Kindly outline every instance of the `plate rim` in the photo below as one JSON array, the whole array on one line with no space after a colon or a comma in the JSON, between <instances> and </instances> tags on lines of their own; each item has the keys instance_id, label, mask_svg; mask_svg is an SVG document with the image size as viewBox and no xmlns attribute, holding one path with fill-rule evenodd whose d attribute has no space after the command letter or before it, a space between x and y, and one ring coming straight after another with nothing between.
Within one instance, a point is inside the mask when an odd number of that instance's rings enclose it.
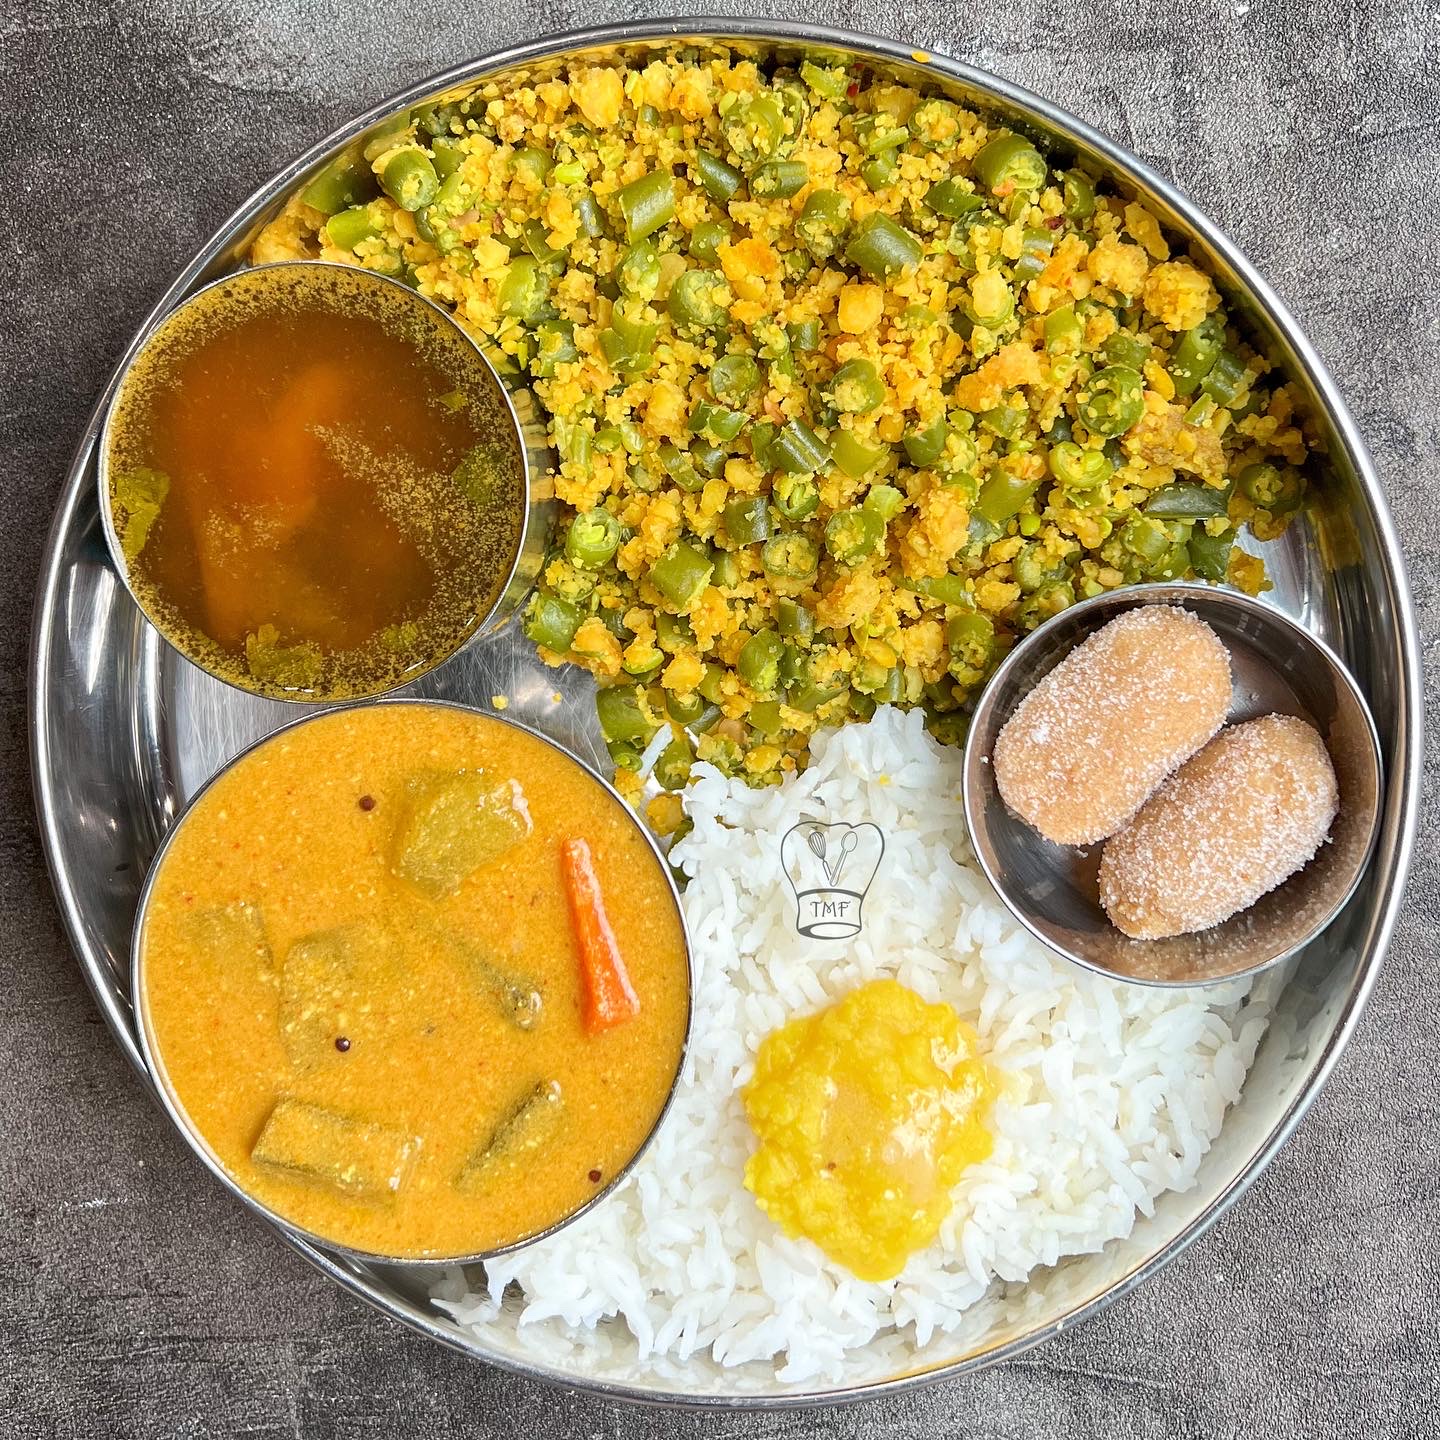
<instances>
[{"instance_id":1,"label":"plate rim","mask_svg":"<svg viewBox=\"0 0 1440 1440\"><path fill-rule=\"evenodd\" d=\"M951 1363L878 1380L800 1389L777 1395L650 1390L640 1383L581 1378L554 1365L486 1351L328 1252L274 1226L282 1240L344 1289L434 1341L519 1376L612 1399L665 1408L718 1411L799 1409L850 1404L915 1391L1015 1357L1102 1311L1173 1260L1224 1215L1266 1168L1320 1092L1355 1030L1393 936L1413 860L1423 762L1423 699L1419 635L1403 551L1374 463L1333 377L1288 308L1223 230L1171 183L1122 146L1043 96L943 52L841 27L762 17L701 16L618 22L555 32L466 59L403 87L311 145L245 199L190 258L141 321L96 400L70 463L45 543L32 617L27 704L32 784L42 847L65 934L112 1035L140 1075L152 1103L160 1103L139 1051L129 1010L103 981L103 967L86 938L74 881L64 862L50 772L51 738L41 697L51 690L50 655L63 544L87 492L87 478L105 408L141 341L266 205L295 184L317 162L385 116L437 92L504 70L599 46L683 39L827 45L910 66L922 64L1039 118L1096 150L1116 173L1131 178L1163 200L1218 251L1289 345L1323 401L1351 460L1375 525L1394 617L1401 703L1397 706L1395 758L1388 770L1381 835L1371 865L1385 865L1385 891L1364 931L1364 961L1303 1087L1237 1176L1169 1243L1055 1322Z\"/></svg>"}]
</instances>

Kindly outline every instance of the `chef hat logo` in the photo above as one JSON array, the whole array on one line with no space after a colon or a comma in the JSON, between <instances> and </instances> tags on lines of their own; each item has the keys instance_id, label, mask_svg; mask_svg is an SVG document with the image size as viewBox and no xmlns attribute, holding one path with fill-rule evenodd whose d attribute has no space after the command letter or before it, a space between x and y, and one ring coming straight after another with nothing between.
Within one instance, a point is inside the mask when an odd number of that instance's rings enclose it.
<instances>
[{"instance_id":1,"label":"chef hat logo","mask_svg":"<svg viewBox=\"0 0 1440 1440\"><path fill-rule=\"evenodd\" d=\"M879 866L885 848L883 834L877 826L868 822L853 826L842 822L826 823L807 819L790 828L781 841L782 866L796 900L796 924L800 935L827 940L850 938L862 929L862 902Z\"/></svg>"}]
</instances>

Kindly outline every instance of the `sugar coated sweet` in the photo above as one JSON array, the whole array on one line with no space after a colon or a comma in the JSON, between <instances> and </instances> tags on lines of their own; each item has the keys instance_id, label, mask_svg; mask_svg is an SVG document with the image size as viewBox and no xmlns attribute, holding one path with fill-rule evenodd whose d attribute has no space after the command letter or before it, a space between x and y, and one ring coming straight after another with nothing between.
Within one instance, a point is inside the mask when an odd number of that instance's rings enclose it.
<instances>
[{"instance_id":1,"label":"sugar coated sweet","mask_svg":"<svg viewBox=\"0 0 1440 1440\"><path fill-rule=\"evenodd\" d=\"M1131 823L1106 843L1099 871L1100 898L1113 924L1132 939L1156 939L1208 929L1246 908L1306 865L1325 841L1339 808L1335 772L1322 737L1309 723L1291 716L1272 715L1227 728L1189 761L1148 801Z\"/></svg>"},{"instance_id":2,"label":"sugar coated sweet","mask_svg":"<svg viewBox=\"0 0 1440 1440\"><path fill-rule=\"evenodd\" d=\"M1184 608L1157 605L1140 607L1120 615L1079 645L1026 696L999 734L994 753L995 776L1002 798L1014 813L1055 843L1078 845L1105 839L1127 823L1161 782L1216 734L1226 717L1232 696L1229 655L1211 628Z\"/></svg>"}]
</instances>

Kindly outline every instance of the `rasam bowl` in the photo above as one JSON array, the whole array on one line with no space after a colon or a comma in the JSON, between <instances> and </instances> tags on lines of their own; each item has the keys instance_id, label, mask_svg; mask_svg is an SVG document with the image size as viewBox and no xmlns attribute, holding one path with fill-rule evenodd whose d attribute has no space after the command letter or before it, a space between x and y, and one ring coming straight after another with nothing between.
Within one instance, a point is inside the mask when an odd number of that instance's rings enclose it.
<instances>
[{"instance_id":1,"label":"rasam bowl","mask_svg":"<svg viewBox=\"0 0 1440 1440\"><path fill-rule=\"evenodd\" d=\"M112 563L134 601L157 631L193 664L240 690L303 703L372 697L408 684L450 659L474 639L501 626L526 597L547 541L549 506L535 499L543 466L544 431L523 425L515 403L483 348L446 310L399 281L372 271L320 261L280 261L221 275L192 293L151 325L117 382L99 440L97 476L101 517ZM143 410L149 394L165 387L166 369L207 333L224 335L228 318L257 308L274 314L290 305L332 316L362 316L412 343L418 355L462 367L491 450L515 499L509 553L496 554L490 594L476 596L465 625L450 641L394 678L361 672L342 690L327 690L323 684L287 689L251 676L235 662L221 664L218 650L190 624L181 624L155 583L137 584L138 561L128 557L117 529L116 472L117 434L127 427L127 412Z\"/></svg>"},{"instance_id":2,"label":"rasam bowl","mask_svg":"<svg viewBox=\"0 0 1440 1440\"><path fill-rule=\"evenodd\" d=\"M1318 1091L1354 1029L1394 926L1412 854L1421 758L1419 644L1398 543L1371 461L1334 382L1276 295L1225 236L1172 186L1110 141L1036 96L968 66L891 41L821 27L764 20L716 19L625 24L550 37L465 63L411 88L357 118L282 171L245 204L175 279L145 328L206 280L242 262L256 233L325 162L400 111L473 83L580 57L592 62L677 45L732 44L757 57L793 60L818 48L987 109L1035 137L1060 162L1077 158L1137 196L1205 257L1235 313L1293 378L1329 451L1316 502L1265 555L1275 588L1267 597L1328 642L1348 664L1378 720L1386 776L1375 857L1355 896L1325 935L1298 957L1246 1087L1189 1193L1166 1195L1128 1238L1031 1278L1000 1320L899 1355L880 1348L856 1355L842 1384L785 1384L768 1365L722 1371L704 1358L662 1368L640 1361L624 1337L596 1352L545 1347L506 1309L480 1340L430 1299L427 1276L410 1267L371 1266L287 1237L334 1280L429 1337L521 1374L624 1399L697 1406L785 1408L859 1400L908 1390L1013 1356L1097 1311L1161 1267L1223 1214L1274 1155ZM33 755L42 832L67 928L103 1012L123 1050L140 1066L125 965L141 870L177 806L230 754L288 712L186 677L167 661L97 554L93 465L98 409L71 469L43 568L34 639ZM512 629L427 677L422 690L473 699L502 691L541 728L584 754L601 755L583 687L540 665ZM74 723L83 701L88 723Z\"/></svg>"}]
</instances>

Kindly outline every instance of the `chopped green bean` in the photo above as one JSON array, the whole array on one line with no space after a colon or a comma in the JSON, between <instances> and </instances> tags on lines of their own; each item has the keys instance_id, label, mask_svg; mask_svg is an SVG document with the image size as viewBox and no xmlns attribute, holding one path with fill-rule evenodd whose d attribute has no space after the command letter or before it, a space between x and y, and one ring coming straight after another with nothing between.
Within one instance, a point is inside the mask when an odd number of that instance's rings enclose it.
<instances>
[{"instance_id":1,"label":"chopped green bean","mask_svg":"<svg viewBox=\"0 0 1440 1440\"><path fill-rule=\"evenodd\" d=\"M364 240L379 234L379 227L374 213L369 205L357 205L332 215L325 225L326 234L331 243L340 249L352 251Z\"/></svg>"},{"instance_id":2,"label":"chopped green bean","mask_svg":"<svg viewBox=\"0 0 1440 1440\"><path fill-rule=\"evenodd\" d=\"M772 528L768 505L764 496L748 496L731 501L724 509L723 520L726 533L733 544L741 546L762 542L770 538Z\"/></svg>"},{"instance_id":3,"label":"chopped green bean","mask_svg":"<svg viewBox=\"0 0 1440 1440\"><path fill-rule=\"evenodd\" d=\"M706 150L700 149L696 153L694 164L695 173L706 193L715 201L724 204L734 198L742 189L744 182L741 172Z\"/></svg>"},{"instance_id":4,"label":"chopped green bean","mask_svg":"<svg viewBox=\"0 0 1440 1440\"><path fill-rule=\"evenodd\" d=\"M831 189L814 190L808 197L796 223L796 233L815 260L824 261L835 254L848 226L851 209L849 198Z\"/></svg>"},{"instance_id":5,"label":"chopped green bean","mask_svg":"<svg viewBox=\"0 0 1440 1440\"><path fill-rule=\"evenodd\" d=\"M1227 514L1229 494L1227 490L1190 482L1175 482L1151 493L1143 506L1145 514L1160 519L1189 519L1218 517Z\"/></svg>"},{"instance_id":6,"label":"chopped green bean","mask_svg":"<svg viewBox=\"0 0 1440 1440\"><path fill-rule=\"evenodd\" d=\"M753 195L760 199L787 199L793 197L808 183L809 177L808 169L804 162L791 160L776 160L764 163L755 169L750 175L750 188Z\"/></svg>"},{"instance_id":7,"label":"chopped green bean","mask_svg":"<svg viewBox=\"0 0 1440 1440\"><path fill-rule=\"evenodd\" d=\"M301 193L301 199L306 204L328 216L332 216L348 208L362 205L375 194L375 176L369 165L356 153L346 152L326 166L309 182Z\"/></svg>"},{"instance_id":8,"label":"chopped green bean","mask_svg":"<svg viewBox=\"0 0 1440 1440\"><path fill-rule=\"evenodd\" d=\"M993 195L1004 196L1018 191L1027 193L1038 190L1044 185L1047 169L1044 159L1029 141L1018 135L1007 133L990 140L975 156L971 164L975 174Z\"/></svg>"},{"instance_id":9,"label":"chopped green bean","mask_svg":"<svg viewBox=\"0 0 1440 1440\"><path fill-rule=\"evenodd\" d=\"M418 149L405 149L396 152L386 162L379 176L381 188L402 209L413 212L435 200L439 185L438 177L430 158Z\"/></svg>"},{"instance_id":10,"label":"chopped green bean","mask_svg":"<svg viewBox=\"0 0 1440 1440\"><path fill-rule=\"evenodd\" d=\"M952 176L931 186L924 198L924 205L937 214L950 219L956 219L984 208L985 200L975 193L969 182L957 176Z\"/></svg>"},{"instance_id":11,"label":"chopped green bean","mask_svg":"<svg viewBox=\"0 0 1440 1440\"><path fill-rule=\"evenodd\" d=\"M712 394L724 405L742 410L760 387L761 377L759 366L750 356L738 352L721 356L710 369L709 381Z\"/></svg>"},{"instance_id":12,"label":"chopped green bean","mask_svg":"<svg viewBox=\"0 0 1440 1440\"><path fill-rule=\"evenodd\" d=\"M810 427L800 420L791 419L783 425L769 448L770 463L790 474L809 473L823 468L831 458L830 451Z\"/></svg>"},{"instance_id":13,"label":"chopped green bean","mask_svg":"<svg viewBox=\"0 0 1440 1440\"><path fill-rule=\"evenodd\" d=\"M650 235L670 222L675 215L675 198L673 178L668 171L654 171L621 188L616 197L626 224L626 237L631 243Z\"/></svg>"},{"instance_id":14,"label":"chopped green bean","mask_svg":"<svg viewBox=\"0 0 1440 1440\"><path fill-rule=\"evenodd\" d=\"M847 566L858 565L877 548L884 536L885 522L875 511L857 507L835 511L825 523L825 547L836 561Z\"/></svg>"},{"instance_id":15,"label":"chopped green bean","mask_svg":"<svg viewBox=\"0 0 1440 1440\"><path fill-rule=\"evenodd\" d=\"M1216 536L1210 535L1203 527L1197 526L1188 542L1188 555L1191 566L1197 575L1214 583L1221 583L1226 579L1229 562L1234 542L1234 531L1228 531Z\"/></svg>"},{"instance_id":16,"label":"chopped green bean","mask_svg":"<svg viewBox=\"0 0 1440 1440\"><path fill-rule=\"evenodd\" d=\"M725 290L724 276L709 270L687 270L676 279L667 302L669 313L679 326L709 331L723 324L727 311L717 298L717 293Z\"/></svg>"},{"instance_id":17,"label":"chopped green bean","mask_svg":"<svg viewBox=\"0 0 1440 1440\"><path fill-rule=\"evenodd\" d=\"M788 639L808 641L814 633L815 623L813 612L798 601L783 596L776 604L776 622L780 634Z\"/></svg>"},{"instance_id":18,"label":"chopped green bean","mask_svg":"<svg viewBox=\"0 0 1440 1440\"><path fill-rule=\"evenodd\" d=\"M1081 390L1077 406L1079 418L1094 434L1113 436L1121 434L1133 426L1144 412L1144 382L1138 371L1127 366L1112 365L1096 372Z\"/></svg>"},{"instance_id":19,"label":"chopped green bean","mask_svg":"<svg viewBox=\"0 0 1440 1440\"><path fill-rule=\"evenodd\" d=\"M980 489L973 513L994 526L1001 527L1020 512L1037 490L1039 482L1025 479L1000 464L994 467Z\"/></svg>"},{"instance_id":20,"label":"chopped green bean","mask_svg":"<svg viewBox=\"0 0 1440 1440\"><path fill-rule=\"evenodd\" d=\"M597 569L607 563L618 549L623 529L618 518L607 509L601 507L577 515L572 521L566 536L565 553L571 563L585 569Z\"/></svg>"},{"instance_id":21,"label":"chopped green bean","mask_svg":"<svg viewBox=\"0 0 1440 1440\"><path fill-rule=\"evenodd\" d=\"M830 392L835 408L844 413L867 413L884 403L886 388L873 363L864 357L846 360L838 369L830 387Z\"/></svg>"},{"instance_id":22,"label":"chopped green bean","mask_svg":"<svg viewBox=\"0 0 1440 1440\"><path fill-rule=\"evenodd\" d=\"M530 604L523 627L527 637L532 643L559 654L568 652L583 618L580 607L547 591L538 591Z\"/></svg>"},{"instance_id":23,"label":"chopped green bean","mask_svg":"<svg viewBox=\"0 0 1440 1440\"><path fill-rule=\"evenodd\" d=\"M923 256L923 247L915 237L883 212L876 211L868 215L855 227L845 250L846 259L863 272L874 277L886 277L918 265Z\"/></svg>"},{"instance_id":24,"label":"chopped green bean","mask_svg":"<svg viewBox=\"0 0 1440 1440\"><path fill-rule=\"evenodd\" d=\"M762 566L768 576L786 579L807 579L817 571L819 557L816 545L808 536L798 532L788 532L772 536L765 544L762 551Z\"/></svg>"},{"instance_id":25,"label":"chopped green bean","mask_svg":"<svg viewBox=\"0 0 1440 1440\"><path fill-rule=\"evenodd\" d=\"M522 255L514 258L507 267L497 297L501 312L527 323L536 320L547 303L550 283L549 277L533 256Z\"/></svg>"},{"instance_id":26,"label":"chopped green bean","mask_svg":"<svg viewBox=\"0 0 1440 1440\"><path fill-rule=\"evenodd\" d=\"M1169 370L1178 396L1189 396L1206 377L1218 359L1223 347L1224 327L1217 314L1212 313L1197 326L1184 334L1172 355Z\"/></svg>"},{"instance_id":27,"label":"chopped green bean","mask_svg":"<svg viewBox=\"0 0 1440 1440\"><path fill-rule=\"evenodd\" d=\"M875 485L868 491L862 503L864 509L878 515L882 522L887 522L894 518L904 506L906 497L899 489L889 485Z\"/></svg>"},{"instance_id":28,"label":"chopped green bean","mask_svg":"<svg viewBox=\"0 0 1440 1440\"><path fill-rule=\"evenodd\" d=\"M687 244L688 252L703 266L712 266L717 259L719 247L731 238L731 230L719 222L706 220L699 223L691 230Z\"/></svg>"},{"instance_id":29,"label":"chopped green bean","mask_svg":"<svg viewBox=\"0 0 1440 1440\"><path fill-rule=\"evenodd\" d=\"M679 611L687 611L708 585L713 573L713 563L705 553L685 541L676 541L651 566L648 573L649 580L666 600Z\"/></svg>"},{"instance_id":30,"label":"chopped green bean","mask_svg":"<svg viewBox=\"0 0 1440 1440\"><path fill-rule=\"evenodd\" d=\"M772 491L772 500L783 517L792 521L803 520L813 513L819 506L819 492L814 480L808 476L800 474L782 474L775 479Z\"/></svg>"},{"instance_id":31,"label":"chopped green bean","mask_svg":"<svg viewBox=\"0 0 1440 1440\"><path fill-rule=\"evenodd\" d=\"M884 446L868 446L854 437L848 430L836 429L832 441L833 459L838 468L849 477L858 478L868 473L883 461L889 450Z\"/></svg>"},{"instance_id":32,"label":"chopped green bean","mask_svg":"<svg viewBox=\"0 0 1440 1440\"><path fill-rule=\"evenodd\" d=\"M737 669L742 679L758 692L769 694L778 687L780 661L783 650L783 643L777 631L767 629L759 632L750 638L740 650L737 661Z\"/></svg>"},{"instance_id":33,"label":"chopped green bean","mask_svg":"<svg viewBox=\"0 0 1440 1440\"><path fill-rule=\"evenodd\" d=\"M1062 173L1062 200L1065 215L1073 221L1088 219L1095 211L1095 189L1093 181L1079 169L1071 169Z\"/></svg>"},{"instance_id":34,"label":"chopped green bean","mask_svg":"<svg viewBox=\"0 0 1440 1440\"><path fill-rule=\"evenodd\" d=\"M647 712L642 699L643 692L638 686L618 685L601 688L597 693L596 706L602 734L607 741L627 741L647 743L659 727Z\"/></svg>"},{"instance_id":35,"label":"chopped green bean","mask_svg":"<svg viewBox=\"0 0 1440 1440\"><path fill-rule=\"evenodd\" d=\"M659 284L661 273L660 257L653 243L647 239L638 241L625 251L616 272L619 285L625 295L648 301L654 297Z\"/></svg>"},{"instance_id":36,"label":"chopped green bean","mask_svg":"<svg viewBox=\"0 0 1440 1440\"><path fill-rule=\"evenodd\" d=\"M1286 514L1298 508L1303 492L1303 482L1298 472L1291 469L1281 470L1271 463L1263 462L1246 466L1238 475L1238 485L1242 494L1256 506L1273 514Z\"/></svg>"},{"instance_id":37,"label":"chopped green bean","mask_svg":"<svg viewBox=\"0 0 1440 1440\"><path fill-rule=\"evenodd\" d=\"M742 411L733 411L707 401L701 400L696 403L691 412L688 426L692 433L703 434L716 441L730 441L737 437L745 425L748 416Z\"/></svg>"},{"instance_id":38,"label":"chopped green bean","mask_svg":"<svg viewBox=\"0 0 1440 1440\"><path fill-rule=\"evenodd\" d=\"M945 415L941 414L927 425L908 429L902 439L903 448L912 465L923 468L933 465L939 460L944 451L949 429Z\"/></svg>"}]
</instances>

